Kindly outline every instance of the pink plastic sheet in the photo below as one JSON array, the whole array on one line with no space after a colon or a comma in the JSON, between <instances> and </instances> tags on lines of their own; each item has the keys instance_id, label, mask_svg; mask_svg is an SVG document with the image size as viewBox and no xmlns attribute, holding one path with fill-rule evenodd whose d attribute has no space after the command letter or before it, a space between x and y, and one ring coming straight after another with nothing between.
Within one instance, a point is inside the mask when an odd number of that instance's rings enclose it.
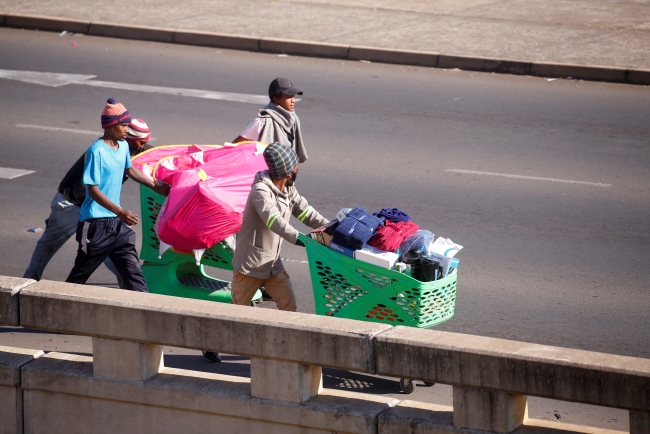
<instances>
[{"instance_id":1,"label":"pink plastic sheet","mask_svg":"<svg viewBox=\"0 0 650 434\"><path fill-rule=\"evenodd\" d=\"M206 249L238 232L241 226L243 213L252 182L256 173L267 168L262 155L263 145L252 142L246 142L233 147L222 147L198 145L180 145L155 148L139 155L133 159L133 165L158 182L165 182L171 185L170 193L159 214L156 224L156 231L161 241L172 246L174 250L189 253L196 249Z\"/></svg>"}]
</instances>

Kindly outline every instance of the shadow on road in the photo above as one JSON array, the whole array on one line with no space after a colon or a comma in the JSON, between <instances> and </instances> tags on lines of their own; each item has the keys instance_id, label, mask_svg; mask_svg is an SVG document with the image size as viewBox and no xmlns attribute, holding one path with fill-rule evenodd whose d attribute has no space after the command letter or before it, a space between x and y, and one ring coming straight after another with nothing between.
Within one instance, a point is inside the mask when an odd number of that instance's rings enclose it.
<instances>
[{"instance_id":1,"label":"shadow on road","mask_svg":"<svg viewBox=\"0 0 650 434\"><path fill-rule=\"evenodd\" d=\"M323 388L345 390L370 394L391 394L400 393L399 380L380 377L329 368L323 368ZM221 354L222 363L212 363L200 355L171 355L165 354L164 361L166 367L184 369L250 378L250 359L246 357Z\"/></svg>"}]
</instances>

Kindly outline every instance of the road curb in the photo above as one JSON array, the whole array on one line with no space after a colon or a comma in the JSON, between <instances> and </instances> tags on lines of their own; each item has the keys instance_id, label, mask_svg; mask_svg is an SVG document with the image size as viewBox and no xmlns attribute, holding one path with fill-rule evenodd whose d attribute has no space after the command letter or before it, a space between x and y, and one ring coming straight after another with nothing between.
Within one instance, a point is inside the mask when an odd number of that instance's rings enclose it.
<instances>
[{"instance_id":1,"label":"road curb","mask_svg":"<svg viewBox=\"0 0 650 434\"><path fill-rule=\"evenodd\" d=\"M650 84L650 70L629 70L627 77L626 82L632 84L646 85Z\"/></svg>"},{"instance_id":2,"label":"road curb","mask_svg":"<svg viewBox=\"0 0 650 434\"><path fill-rule=\"evenodd\" d=\"M91 22L89 28L88 34L95 36L113 37L120 38L141 40L172 43L174 38L174 29L169 29L141 26L125 26L117 24L100 22Z\"/></svg>"},{"instance_id":3,"label":"road curb","mask_svg":"<svg viewBox=\"0 0 650 434\"><path fill-rule=\"evenodd\" d=\"M493 72L520 75L529 75L531 70L531 62L512 60L507 60L491 58L462 56L442 55L441 54L438 67L445 68L455 68L487 72Z\"/></svg>"},{"instance_id":4,"label":"road curb","mask_svg":"<svg viewBox=\"0 0 650 434\"><path fill-rule=\"evenodd\" d=\"M340 44L320 43L315 43L307 41L301 41L285 39L264 37L260 39L259 52L277 53L315 57L346 59L348 55L349 46Z\"/></svg>"},{"instance_id":5,"label":"road curb","mask_svg":"<svg viewBox=\"0 0 650 434\"><path fill-rule=\"evenodd\" d=\"M628 70L624 68L611 67L594 65L574 65L554 63L549 63L533 62L531 68L531 75L551 77L572 77L586 80L616 82L626 82Z\"/></svg>"},{"instance_id":6,"label":"road curb","mask_svg":"<svg viewBox=\"0 0 650 434\"><path fill-rule=\"evenodd\" d=\"M241 35L222 34L209 32L189 31L182 31L176 30L174 34L173 42L186 45L202 46L207 47L252 51L259 51L260 39Z\"/></svg>"},{"instance_id":7,"label":"road curb","mask_svg":"<svg viewBox=\"0 0 650 434\"><path fill-rule=\"evenodd\" d=\"M52 31L68 31L76 33L88 33L90 25L90 21L60 18L55 18L46 16L34 15L26 15L7 13L5 19L4 26L18 28Z\"/></svg>"},{"instance_id":8,"label":"road curb","mask_svg":"<svg viewBox=\"0 0 650 434\"><path fill-rule=\"evenodd\" d=\"M363 46L350 46L348 52L348 60L362 60L374 62L411 65L415 66L430 67L438 67L438 61L439 53L408 50L389 50L380 48Z\"/></svg>"},{"instance_id":9,"label":"road curb","mask_svg":"<svg viewBox=\"0 0 650 434\"><path fill-rule=\"evenodd\" d=\"M587 65L541 62L454 55L431 52L348 45L265 37L258 38L242 35L141 26L137 26L59 18L35 15L28 15L0 12L0 25L8 27L56 31L67 31L99 36L172 43L230 49L304 56L342 59L450 69L456 68L465 70L546 77L569 77L585 80L624 83L638 85L650 85L650 70L632 69L599 65Z\"/></svg>"}]
</instances>

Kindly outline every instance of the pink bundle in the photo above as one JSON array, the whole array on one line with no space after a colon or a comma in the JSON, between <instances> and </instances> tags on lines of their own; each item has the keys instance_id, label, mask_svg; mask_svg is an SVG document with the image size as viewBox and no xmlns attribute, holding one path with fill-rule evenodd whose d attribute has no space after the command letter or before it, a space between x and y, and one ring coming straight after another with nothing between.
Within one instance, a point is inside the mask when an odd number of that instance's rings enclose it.
<instances>
[{"instance_id":1,"label":"pink bundle","mask_svg":"<svg viewBox=\"0 0 650 434\"><path fill-rule=\"evenodd\" d=\"M393 222L387 219L384 226L380 226L372 237L368 242L369 245L385 251L395 252L397 250L404 239L413 234L419 229L418 225L411 221Z\"/></svg>"},{"instance_id":2,"label":"pink bundle","mask_svg":"<svg viewBox=\"0 0 650 434\"><path fill-rule=\"evenodd\" d=\"M183 146L175 146L156 148L139 155L133 160L133 164L154 179L168 183L171 187L170 192L160 212L155 226L161 245L165 244L177 251L189 253L206 249L238 232L241 226L243 211L256 172L267 169L261 151L264 147L255 143L243 143L235 147Z\"/></svg>"}]
</instances>

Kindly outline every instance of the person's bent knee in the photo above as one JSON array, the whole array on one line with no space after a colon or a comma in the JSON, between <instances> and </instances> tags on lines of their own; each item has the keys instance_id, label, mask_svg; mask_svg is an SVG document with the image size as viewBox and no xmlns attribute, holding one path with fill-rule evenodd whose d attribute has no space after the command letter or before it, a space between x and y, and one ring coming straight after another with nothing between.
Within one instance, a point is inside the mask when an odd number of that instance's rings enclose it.
<instances>
[{"instance_id":1,"label":"person's bent knee","mask_svg":"<svg viewBox=\"0 0 650 434\"><path fill-rule=\"evenodd\" d=\"M287 294L283 295L276 303L279 310L288 311L293 311L293 312L297 311L297 305L296 301L295 296L292 291Z\"/></svg>"},{"instance_id":2,"label":"person's bent knee","mask_svg":"<svg viewBox=\"0 0 650 434\"><path fill-rule=\"evenodd\" d=\"M233 278L231 286L231 303L245 306L249 306L259 286L263 284L263 280L246 275L236 270L233 270Z\"/></svg>"},{"instance_id":3,"label":"person's bent knee","mask_svg":"<svg viewBox=\"0 0 650 434\"><path fill-rule=\"evenodd\" d=\"M252 297L249 298L242 294L238 294L234 291L231 291L231 304L247 306L249 306L252 300Z\"/></svg>"}]
</instances>

